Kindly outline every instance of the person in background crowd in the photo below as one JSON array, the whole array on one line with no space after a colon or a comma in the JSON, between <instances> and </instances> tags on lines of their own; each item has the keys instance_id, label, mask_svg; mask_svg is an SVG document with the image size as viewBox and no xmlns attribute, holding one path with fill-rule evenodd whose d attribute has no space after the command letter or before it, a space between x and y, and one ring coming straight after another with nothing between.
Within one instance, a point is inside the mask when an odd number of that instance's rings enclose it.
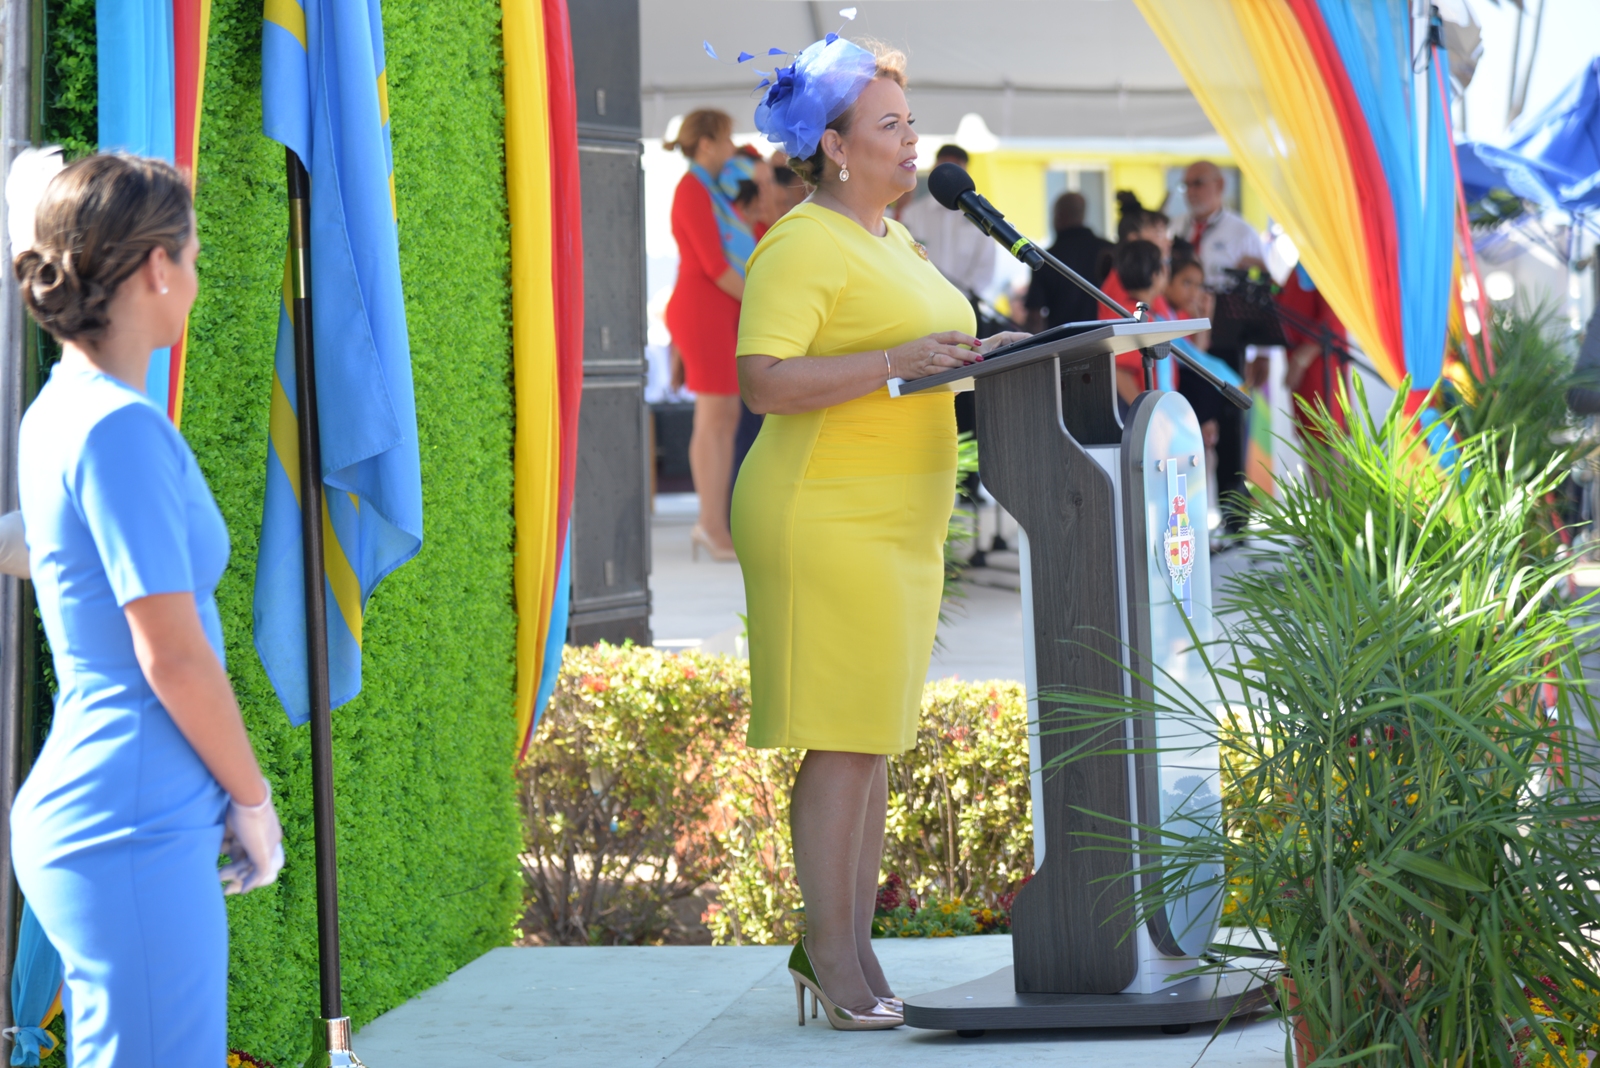
<instances>
[{"instance_id":1,"label":"person in background crowd","mask_svg":"<svg viewBox=\"0 0 1600 1068\"><path fill-rule=\"evenodd\" d=\"M1100 254L1113 246L1084 225L1087 205L1082 193L1068 192L1058 197L1054 206L1055 240L1048 251L1091 283L1099 284L1103 277L1098 271ZM1099 303L1080 287L1052 270L1044 269L1033 274L1025 302L1028 312L1028 327L1035 331L1065 323L1092 320L1098 317Z\"/></svg>"},{"instance_id":2,"label":"person in background crowd","mask_svg":"<svg viewBox=\"0 0 1600 1068\"><path fill-rule=\"evenodd\" d=\"M1114 274L1124 295L1129 299L1123 302L1132 312L1137 301L1147 304L1157 319L1173 319L1174 315L1163 295L1168 281L1167 268L1160 248L1153 242L1135 239L1116 246L1113 254ZM1117 390L1123 411L1144 388L1142 355L1135 351L1117 355ZM1157 363L1157 388L1171 390L1176 387L1176 361L1170 357ZM1120 318L1115 311L1102 305L1098 317L1102 319Z\"/></svg>"},{"instance_id":3,"label":"person in background crowd","mask_svg":"<svg viewBox=\"0 0 1600 1068\"><path fill-rule=\"evenodd\" d=\"M1119 210L1117 228L1118 240L1116 245L1102 248L1099 254L1097 269L1099 276L1098 285L1107 296L1132 312L1134 300L1123 286L1114 267L1116 250L1133 241L1144 241L1156 246L1165 264L1170 246L1165 214L1151 212L1145 209L1135 194L1127 190L1120 190L1116 195ZM1116 313L1097 303L1096 318L1116 318Z\"/></svg>"},{"instance_id":4,"label":"person in background crowd","mask_svg":"<svg viewBox=\"0 0 1600 1068\"><path fill-rule=\"evenodd\" d=\"M1340 344L1348 341L1345 328L1303 267L1298 265L1292 272L1276 298L1279 305L1310 325L1310 330L1285 321L1281 325L1289 347L1285 370L1285 383L1292 392L1294 424L1302 439L1318 435L1307 414L1307 408L1314 411L1319 405L1331 413L1341 428L1348 427L1341 394L1344 372L1340 362L1327 353L1323 341L1330 339Z\"/></svg>"},{"instance_id":5,"label":"person in background crowd","mask_svg":"<svg viewBox=\"0 0 1600 1068\"><path fill-rule=\"evenodd\" d=\"M772 167L774 202L773 221L781 217L805 200L810 191L787 164L787 157L781 152L775 152L770 162Z\"/></svg>"},{"instance_id":6,"label":"person in background crowd","mask_svg":"<svg viewBox=\"0 0 1600 1068\"><path fill-rule=\"evenodd\" d=\"M996 243L975 226L960 212L947 210L930 195L921 195L900 211L899 220L924 247L930 260L948 280L971 299L982 296L993 280L996 260ZM967 169L969 162L968 153L958 145L948 144L939 147L934 164L952 163Z\"/></svg>"},{"instance_id":7,"label":"person in background crowd","mask_svg":"<svg viewBox=\"0 0 1600 1068\"><path fill-rule=\"evenodd\" d=\"M1209 318L1214 310L1214 295L1204 287L1204 268L1193 255L1191 246L1180 238L1174 241L1168 283L1164 295L1176 318L1183 319ZM1226 402L1212 386L1196 375L1179 376L1178 391L1188 399L1199 423L1207 454L1209 472L1214 467L1219 429L1218 412ZM1207 351L1210 331L1203 331L1186 339L1201 352Z\"/></svg>"},{"instance_id":8,"label":"person in background crowd","mask_svg":"<svg viewBox=\"0 0 1600 1068\"><path fill-rule=\"evenodd\" d=\"M1162 253L1164 260L1170 260L1173 240L1168 215L1158 210L1146 209L1142 214L1134 238L1155 244Z\"/></svg>"},{"instance_id":9,"label":"person in background crowd","mask_svg":"<svg viewBox=\"0 0 1600 1068\"><path fill-rule=\"evenodd\" d=\"M1136 238L1144 225L1144 217L1147 211L1136 194L1130 190L1118 190L1115 195L1118 208L1116 232L1116 244L1120 245Z\"/></svg>"},{"instance_id":10,"label":"person in background crowd","mask_svg":"<svg viewBox=\"0 0 1600 1068\"><path fill-rule=\"evenodd\" d=\"M1116 195L1118 206L1117 242L1119 246L1133 240L1142 240L1157 245L1165 262L1170 256L1171 240L1168 217L1163 212L1147 210L1131 190L1119 190ZM1100 251L1096 269L1101 279L1098 285L1115 301L1131 308L1113 268L1115 246L1107 246Z\"/></svg>"},{"instance_id":11,"label":"person in background crowd","mask_svg":"<svg viewBox=\"0 0 1600 1068\"><path fill-rule=\"evenodd\" d=\"M1180 237L1172 241L1168 258L1169 270L1169 282L1165 297L1178 318L1210 318L1216 308L1214 294L1205 287L1203 267L1192 245ZM1209 351L1210 330L1205 330L1189 338L1190 343L1202 351Z\"/></svg>"},{"instance_id":12,"label":"person in background crowd","mask_svg":"<svg viewBox=\"0 0 1600 1068\"><path fill-rule=\"evenodd\" d=\"M1176 236L1189 242L1204 267L1206 284L1214 290L1220 289L1224 283L1226 270L1265 266L1265 247L1261 237L1252 226L1225 205L1225 178L1220 168L1210 161L1202 160L1190 165L1185 171L1183 191L1188 212L1173 221L1172 228Z\"/></svg>"},{"instance_id":13,"label":"person in background crowd","mask_svg":"<svg viewBox=\"0 0 1600 1068\"><path fill-rule=\"evenodd\" d=\"M751 145L740 146L724 167L718 182L723 192L729 197L736 212L749 229L753 238L758 242L777 217L772 167Z\"/></svg>"},{"instance_id":14,"label":"person in background crowd","mask_svg":"<svg viewBox=\"0 0 1600 1068\"><path fill-rule=\"evenodd\" d=\"M187 181L164 161L96 154L70 164L49 183L34 215L36 237L12 264L28 311L62 346L62 357L23 419L19 438L18 489L36 595L59 686L49 736L9 814L16 879L63 964L71 1064L84 1068L217 1068L227 1055L228 921L223 897L273 883L284 861L281 829L224 665L223 633L214 593L227 565L230 544L224 521L186 441L143 391L152 350L178 343L197 292L195 219Z\"/></svg>"},{"instance_id":15,"label":"person in background crowd","mask_svg":"<svg viewBox=\"0 0 1600 1068\"><path fill-rule=\"evenodd\" d=\"M1175 233L1193 246L1203 267L1207 286L1217 293L1227 287L1227 270L1265 266L1265 246L1258 232L1225 204L1225 180L1221 170L1211 161L1198 160L1185 170L1184 196L1188 212L1174 221ZM1244 491L1247 418L1239 409L1227 404L1218 410L1217 481L1228 533L1241 533L1248 517L1239 506ZM1213 348L1212 352L1243 377L1248 385L1255 388L1264 383L1269 362L1262 357L1246 368L1244 350Z\"/></svg>"},{"instance_id":16,"label":"person in background crowd","mask_svg":"<svg viewBox=\"0 0 1600 1068\"><path fill-rule=\"evenodd\" d=\"M689 449L690 467L699 501L699 517L690 534L695 560L703 547L715 561L736 560L728 519L735 437L741 412L734 355L746 263L756 240L719 181L737 150L732 140L732 118L723 111L702 108L685 116L676 139L663 147L681 150L689 161L689 169L677 186L670 218L680 257L677 280L664 317L673 341L675 380L680 366L684 384L695 393L695 414Z\"/></svg>"}]
</instances>

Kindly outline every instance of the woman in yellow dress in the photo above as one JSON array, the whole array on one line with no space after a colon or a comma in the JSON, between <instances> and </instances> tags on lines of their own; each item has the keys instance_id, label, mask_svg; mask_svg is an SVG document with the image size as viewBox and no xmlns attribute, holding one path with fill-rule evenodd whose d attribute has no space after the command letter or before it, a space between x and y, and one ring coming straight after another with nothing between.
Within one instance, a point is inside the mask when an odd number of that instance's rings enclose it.
<instances>
[{"instance_id":1,"label":"woman in yellow dress","mask_svg":"<svg viewBox=\"0 0 1600 1068\"><path fill-rule=\"evenodd\" d=\"M809 988L836 1029L881 1029L902 1023L901 1007L872 952L870 928L880 869L887 798L886 757L913 747L944 581L942 547L955 496L956 437L952 394L934 392L890 399L888 378L916 379L982 358L971 306L885 208L916 185L917 141L904 91L904 57L895 51L870 52L831 34L781 69L756 115L758 129L789 151L792 166L815 190L766 234L749 260L737 351L741 392L749 408L767 417L738 477L732 508L732 530L746 585L752 693L749 745L807 749L792 792L791 827L797 877L806 907L806 935L790 959L799 1002ZM992 348L1022 335L1001 335L985 343Z\"/></svg>"}]
</instances>

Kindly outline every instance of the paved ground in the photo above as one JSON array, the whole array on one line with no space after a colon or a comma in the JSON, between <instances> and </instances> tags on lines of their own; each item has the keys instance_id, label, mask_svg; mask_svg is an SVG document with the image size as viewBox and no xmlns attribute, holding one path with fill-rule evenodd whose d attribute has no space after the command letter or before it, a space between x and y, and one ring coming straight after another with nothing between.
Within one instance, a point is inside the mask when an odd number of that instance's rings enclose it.
<instances>
[{"instance_id":1,"label":"paved ground","mask_svg":"<svg viewBox=\"0 0 1600 1068\"><path fill-rule=\"evenodd\" d=\"M1227 1068L1282 1068L1284 1035L1274 1021L1232 1025L1212 1042L1210 1031L1197 1026L1189 1035L1163 1035L1156 1029L1106 1029L1080 1032L992 1031L977 1039L907 1028L867 1034L834 1032L819 1023L798 1027L785 947L631 947L623 948L505 948L492 951L427 992L366 1026L353 1043L363 1061L384 1068L431 1068L443 1064L525 1063L552 1067L803 1068L826 1064L882 1068L992 1065L1127 1066ZM977 978L1011 962L1008 935L949 939L879 941L877 951L902 994L913 995Z\"/></svg>"}]
</instances>

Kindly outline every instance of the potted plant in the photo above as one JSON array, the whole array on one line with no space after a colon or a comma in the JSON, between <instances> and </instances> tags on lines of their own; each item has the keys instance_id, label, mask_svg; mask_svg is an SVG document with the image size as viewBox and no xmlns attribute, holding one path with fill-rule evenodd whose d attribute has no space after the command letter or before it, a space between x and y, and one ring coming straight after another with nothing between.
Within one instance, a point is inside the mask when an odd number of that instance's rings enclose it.
<instances>
[{"instance_id":1,"label":"potted plant","mask_svg":"<svg viewBox=\"0 0 1600 1068\"><path fill-rule=\"evenodd\" d=\"M1382 421L1356 416L1348 433L1324 416L1302 454L1311 477L1254 500L1256 561L1217 594L1220 636L1199 646L1209 683L1187 687L1172 677L1150 679L1158 706L1186 717L1221 748L1225 803L1216 815L1142 833L1162 876L1145 880L1129 907L1141 913L1197 887L1230 897L1230 921L1280 953L1280 1014L1293 1017L1298 1057L1304 1065L1502 1065L1570 1062L1584 1022L1600 1020L1600 975L1590 938L1600 922L1600 812L1576 731L1595 719L1578 660L1587 606L1561 599L1566 566L1542 546L1530 516L1561 474L1558 462L1518 476L1514 447L1491 430L1433 456L1403 409L1404 387ZM1071 727L1081 729L1083 716L1118 718L1149 709L1126 697L1074 698ZM1248 961L1236 944L1219 941L1197 970Z\"/></svg>"}]
</instances>

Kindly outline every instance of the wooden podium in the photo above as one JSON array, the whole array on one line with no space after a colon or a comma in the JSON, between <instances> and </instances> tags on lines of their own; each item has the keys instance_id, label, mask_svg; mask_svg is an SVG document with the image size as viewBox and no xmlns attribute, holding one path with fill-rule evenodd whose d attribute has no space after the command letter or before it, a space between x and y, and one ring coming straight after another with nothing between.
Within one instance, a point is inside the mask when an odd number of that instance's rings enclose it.
<instances>
[{"instance_id":1,"label":"wooden podium","mask_svg":"<svg viewBox=\"0 0 1600 1068\"><path fill-rule=\"evenodd\" d=\"M1217 752L1198 735L1186 740L1180 718L1130 717L1121 733L1099 724L1082 730L1052 728L1051 718L1070 715L1070 692L1134 694L1133 659L1146 678L1155 670L1198 676L1185 615L1204 638L1211 628L1206 469L1198 422L1182 395L1149 390L1134 401L1126 428L1117 414L1115 355L1155 347L1207 328L1207 321L1147 322L1116 320L1076 325L977 364L889 387L896 397L932 389L975 389L981 480L1019 525L1035 859L1035 875L1017 896L1012 913L1014 966L961 986L905 1000L907 1025L972 1033L988 1029L1185 1025L1255 1011L1263 997L1248 972L1168 981L1193 966L1215 932L1221 893L1207 888L1135 927L1129 907L1142 866L1131 823L1165 826L1220 805ZM1074 749L1085 755L1055 764ZM1129 755L1148 746L1163 752Z\"/></svg>"}]
</instances>

